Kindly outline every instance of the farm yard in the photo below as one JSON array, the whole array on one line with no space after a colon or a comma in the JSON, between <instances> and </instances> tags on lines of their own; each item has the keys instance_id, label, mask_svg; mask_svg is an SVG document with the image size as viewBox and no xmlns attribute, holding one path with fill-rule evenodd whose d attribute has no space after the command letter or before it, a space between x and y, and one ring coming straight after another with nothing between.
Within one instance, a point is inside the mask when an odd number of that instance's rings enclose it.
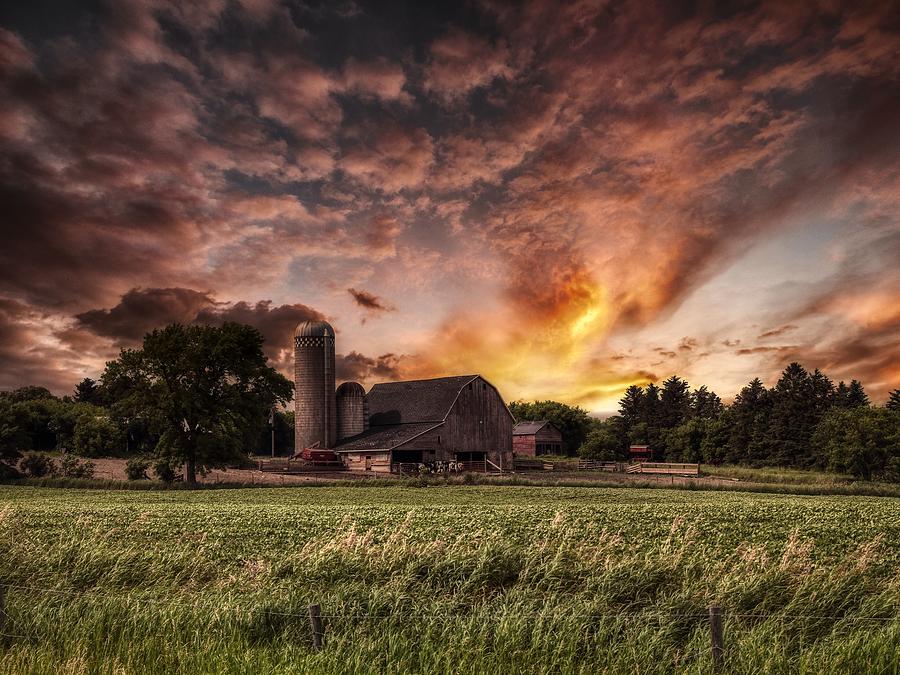
<instances>
[{"instance_id":1,"label":"farm yard","mask_svg":"<svg viewBox=\"0 0 900 675\"><path fill-rule=\"evenodd\" d=\"M712 672L707 607L717 604L723 612L726 667L729 672L896 672L900 631L900 501L890 498L778 495L657 489L488 486L408 487L306 487L200 491L105 491L0 487L0 583L5 584L6 610L0 645L0 673L144 672ZM312 650L307 605L320 603L325 623L325 648Z\"/></svg>"}]
</instances>

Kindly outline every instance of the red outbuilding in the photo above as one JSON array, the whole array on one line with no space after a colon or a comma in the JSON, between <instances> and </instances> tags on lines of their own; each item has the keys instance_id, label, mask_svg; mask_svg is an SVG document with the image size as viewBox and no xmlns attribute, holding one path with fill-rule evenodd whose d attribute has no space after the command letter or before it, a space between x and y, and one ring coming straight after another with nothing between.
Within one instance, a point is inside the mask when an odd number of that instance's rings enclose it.
<instances>
[{"instance_id":1,"label":"red outbuilding","mask_svg":"<svg viewBox=\"0 0 900 675\"><path fill-rule=\"evenodd\" d=\"M513 430L513 452L515 456L557 455L562 454L562 435L560 430L548 420L540 420L538 421L525 421L517 423Z\"/></svg>"}]
</instances>

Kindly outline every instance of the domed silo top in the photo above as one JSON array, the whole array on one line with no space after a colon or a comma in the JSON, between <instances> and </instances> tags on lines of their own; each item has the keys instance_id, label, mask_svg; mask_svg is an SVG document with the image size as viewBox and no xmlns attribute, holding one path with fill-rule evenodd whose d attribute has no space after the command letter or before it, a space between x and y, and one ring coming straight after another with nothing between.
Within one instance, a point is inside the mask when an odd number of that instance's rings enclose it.
<instances>
[{"instance_id":1,"label":"domed silo top","mask_svg":"<svg viewBox=\"0 0 900 675\"><path fill-rule=\"evenodd\" d=\"M294 337L329 337L334 339L335 335L333 328L329 323L319 320L313 320L311 321L305 321L298 323L294 331Z\"/></svg>"},{"instance_id":2,"label":"domed silo top","mask_svg":"<svg viewBox=\"0 0 900 675\"><path fill-rule=\"evenodd\" d=\"M343 383L336 389L336 397L346 397L365 398L365 391L362 385L356 382L352 382L348 381Z\"/></svg>"}]
</instances>

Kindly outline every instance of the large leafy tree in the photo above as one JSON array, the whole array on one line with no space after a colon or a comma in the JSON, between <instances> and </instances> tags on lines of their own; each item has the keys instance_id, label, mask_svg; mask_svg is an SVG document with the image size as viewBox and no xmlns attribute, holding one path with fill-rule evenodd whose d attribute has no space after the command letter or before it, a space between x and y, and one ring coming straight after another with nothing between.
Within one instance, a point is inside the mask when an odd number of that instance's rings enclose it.
<instances>
[{"instance_id":1,"label":"large leafy tree","mask_svg":"<svg viewBox=\"0 0 900 675\"><path fill-rule=\"evenodd\" d=\"M536 420L550 420L562 433L564 450L567 455L575 455L583 443L592 425L592 420L587 411L577 406L573 406L550 400L532 402L516 401L509 405L509 409L517 421Z\"/></svg>"},{"instance_id":2,"label":"large leafy tree","mask_svg":"<svg viewBox=\"0 0 900 675\"><path fill-rule=\"evenodd\" d=\"M263 339L259 331L249 326L229 322L220 327L172 325L145 335L142 348L122 351L118 360L109 363L102 377L104 388L122 393L118 405L131 416L149 420L158 432L157 455L173 464L183 464L187 483L195 483L197 471L224 466L240 460L245 449L253 445L273 406L290 400L293 388L291 382L268 366L262 347Z\"/></svg>"},{"instance_id":3,"label":"large leafy tree","mask_svg":"<svg viewBox=\"0 0 900 675\"><path fill-rule=\"evenodd\" d=\"M865 479L878 478L896 481L900 480L900 412L884 408L855 407L835 408L825 415L818 425L812 441L827 459L827 465L832 470L846 472Z\"/></svg>"}]
</instances>

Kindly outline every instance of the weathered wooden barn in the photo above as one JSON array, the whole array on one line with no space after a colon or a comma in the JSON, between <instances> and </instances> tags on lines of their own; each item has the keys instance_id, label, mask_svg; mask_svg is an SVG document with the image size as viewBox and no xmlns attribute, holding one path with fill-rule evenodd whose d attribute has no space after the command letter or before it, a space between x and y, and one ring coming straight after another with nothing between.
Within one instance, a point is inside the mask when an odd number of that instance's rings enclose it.
<instances>
[{"instance_id":1,"label":"weathered wooden barn","mask_svg":"<svg viewBox=\"0 0 900 675\"><path fill-rule=\"evenodd\" d=\"M339 440L332 449L350 470L379 473L396 472L423 464L442 471L451 463L462 470L484 470L492 467L509 468L512 464L512 431L514 420L497 389L478 374L422 380L375 384L366 396L368 415L368 429L358 434Z\"/></svg>"},{"instance_id":2,"label":"weathered wooden barn","mask_svg":"<svg viewBox=\"0 0 900 675\"><path fill-rule=\"evenodd\" d=\"M562 433L550 420L539 420L537 421L524 421L517 423L513 430L513 453L517 456L558 455L562 453Z\"/></svg>"}]
</instances>

